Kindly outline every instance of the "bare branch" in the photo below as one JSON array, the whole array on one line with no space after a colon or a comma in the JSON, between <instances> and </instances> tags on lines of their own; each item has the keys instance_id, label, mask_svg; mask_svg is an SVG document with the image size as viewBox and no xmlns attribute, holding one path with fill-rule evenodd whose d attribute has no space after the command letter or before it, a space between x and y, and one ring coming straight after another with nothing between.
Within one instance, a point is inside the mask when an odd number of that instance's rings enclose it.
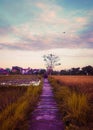
<instances>
[{"instance_id":1,"label":"bare branch","mask_svg":"<svg viewBox=\"0 0 93 130\"><path fill-rule=\"evenodd\" d=\"M62 64L58 63L60 59L59 58L59 57L53 54L47 54L49 55L45 55L43 56L47 70L48 71L50 71L50 74L52 72L55 66L61 65Z\"/></svg>"}]
</instances>

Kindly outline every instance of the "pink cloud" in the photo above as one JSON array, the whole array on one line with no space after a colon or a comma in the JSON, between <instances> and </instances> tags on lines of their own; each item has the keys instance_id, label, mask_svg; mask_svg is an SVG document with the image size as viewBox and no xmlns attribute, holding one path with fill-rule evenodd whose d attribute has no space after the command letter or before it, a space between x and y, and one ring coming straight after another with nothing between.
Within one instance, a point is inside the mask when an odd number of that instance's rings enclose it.
<instances>
[{"instance_id":1,"label":"pink cloud","mask_svg":"<svg viewBox=\"0 0 93 130\"><path fill-rule=\"evenodd\" d=\"M87 40L90 40L88 41L93 43L93 37L91 37Z\"/></svg>"},{"instance_id":2,"label":"pink cloud","mask_svg":"<svg viewBox=\"0 0 93 130\"><path fill-rule=\"evenodd\" d=\"M87 23L87 19L82 17L78 17L77 19L76 17L76 22L81 23Z\"/></svg>"},{"instance_id":3,"label":"pink cloud","mask_svg":"<svg viewBox=\"0 0 93 130\"><path fill-rule=\"evenodd\" d=\"M45 9L47 7L45 3L39 2L38 3L37 1L36 6L41 9Z\"/></svg>"}]
</instances>

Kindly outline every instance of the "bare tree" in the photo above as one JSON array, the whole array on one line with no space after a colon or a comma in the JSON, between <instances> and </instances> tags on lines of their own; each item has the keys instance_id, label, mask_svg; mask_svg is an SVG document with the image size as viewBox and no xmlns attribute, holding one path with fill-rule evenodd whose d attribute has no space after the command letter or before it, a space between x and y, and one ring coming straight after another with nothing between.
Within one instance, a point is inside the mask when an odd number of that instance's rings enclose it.
<instances>
[{"instance_id":1,"label":"bare tree","mask_svg":"<svg viewBox=\"0 0 93 130\"><path fill-rule=\"evenodd\" d=\"M53 70L55 66L61 65L59 62L60 58L59 60L59 57L53 54L47 54L49 55L45 55L43 56L47 70L48 74L52 74L51 73Z\"/></svg>"}]
</instances>

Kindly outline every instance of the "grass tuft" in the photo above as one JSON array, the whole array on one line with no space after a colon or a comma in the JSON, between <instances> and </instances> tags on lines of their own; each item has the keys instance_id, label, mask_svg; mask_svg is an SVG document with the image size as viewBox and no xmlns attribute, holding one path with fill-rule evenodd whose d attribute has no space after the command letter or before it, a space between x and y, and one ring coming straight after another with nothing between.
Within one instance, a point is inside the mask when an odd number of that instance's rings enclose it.
<instances>
[{"instance_id":1,"label":"grass tuft","mask_svg":"<svg viewBox=\"0 0 93 130\"><path fill-rule=\"evenodd\" d=\"M40 83L40 85L35 87L31 86L28 87L25 93L22 93L24 94L15 101L17 102L12 102L14 103L8 105L0 114L0 130L13 130L20 129L24 130L28 129L29 123L28 124L29 114L31 113L34 108L34 105L35 107L37 101L38 101L40 93L41 93L42 86Z\"/></svg>"}]
</instances>

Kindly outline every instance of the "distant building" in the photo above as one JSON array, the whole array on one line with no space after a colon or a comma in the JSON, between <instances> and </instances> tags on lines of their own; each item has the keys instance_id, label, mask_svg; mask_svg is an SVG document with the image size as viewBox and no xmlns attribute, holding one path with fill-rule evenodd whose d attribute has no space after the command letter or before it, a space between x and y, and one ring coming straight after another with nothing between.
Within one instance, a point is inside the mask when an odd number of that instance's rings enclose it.
<instances>
[{"instance_id":1,"label":"distant building","mask_svg":"<svg viewBox=\"0 0 93 130\"><path fill-rule=\"evenodd\" d=\"M9 71L6 69L0 68L0 75L5 75L9 74Z\"/></svg>"},{"instance_id":2,"label":"distant building","mask_svg":"<svg viewBox=\"0 0 93 130\"><path fill-rule=\"evenodd\" d=\"M24 69L22 67L21 72L21 74L30 74L30 70L32 69L28 68Z\"/></svg>"},{"instance_id":3,"label":"distant building","mask_svg":"<svg viewBox=\"0 0 93 130\"><path fill-rule=\"evenodd\" d=\"M22 68L17 66L13 66L11 72L14 74L21 74L21 72Z\"/></svg>"}]
</instances>

